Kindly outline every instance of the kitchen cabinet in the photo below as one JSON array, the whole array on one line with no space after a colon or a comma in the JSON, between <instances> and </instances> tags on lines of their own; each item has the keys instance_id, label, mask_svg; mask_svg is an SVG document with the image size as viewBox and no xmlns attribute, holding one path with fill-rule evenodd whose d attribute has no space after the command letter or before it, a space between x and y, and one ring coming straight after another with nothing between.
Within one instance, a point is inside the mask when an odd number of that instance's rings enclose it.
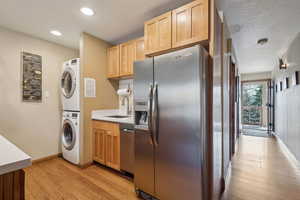
<instances>
[{"instance_id":1,"label":"kitchen cabinet","mask_svg":"<svg viewBox=\"0 0 300 200\"><path fill-rule=\"evenodd\" d=\"M145 51L146 55L153 55L157 53L166 51L172 48L172 12L170 11L149 21L145 22L144 28L145 46Z\"/></svg>"},{"instance_id":2,"label":"kitchen cabinet","mask_svg":"<svg viewBox=\"0 0 300 200\"><path fill-rule=\"evenodd\" d=\"M145 46L145 54L148 56L154 56L177 49L186 47L197 43L204 42L208 43L209 37L209 31L210 27L209 18L209 0L195 0L190 3L183 6L172 11L166 13L153 19L148 21L144 23Z\"/></svg>"},{"instance_id":3,"label":"kitchen cabinet","mask_svg":"<svg viewBox=\"0 0 300 200\"><path fill-rule=\"evenodd\" d=\"M133 67L134 63L134 61L144 60L145 58L144 38L138 38L138 39L126 42L116 46L107 49L108 55L108 71L107 78L115 78L132 77L134 73Z\"/></svg>"},{"instance_id":4,"label":"kitchen cabinet","mask_svg":"<svg viewBox=\"0 0 300 200\"><path fill-rule=\"evenodd\" d=\"M93 160L107 166L117 170L120 170L120 137L119 124L115 123L99 121L93 121L93 130L92 128L93 136Z\"/></svg>"},{"instance_id":5,"label":"kitchen cabinet","mask_svg":"<svg viewBox=\"0 0 300 200\"><path fill-rule=\"evenodd\" d=\"M98 162L104 165L105 165L105 139L106 131L100 128L95 128L93 129L94 139L94 150L93 159Z\"/></svg>"},{"instance_id":6,"label":"kitchen cabinet","mask_svg":"<svg viewBox=\"0 0 300 200\"><path fill-rule=\"evenodd\" d=\"M107 56L108 60L107 75L108 78L118 78L120 74L120 46L118 45L107 49Z\"/></svg>"},{"instance_id":7,"label":"kitchen cabinet","mask_svg":"<svg viewBox=\"0 0 300 200\"><path fill-rule=\"evenodd\" d=\"M133 74L133 62L135 61L136 55L136 43L134 40L121 44L120 47L120 77L127 76L132 76Z\"/></svg>"},{"instance_id":8,"label":"kitchen cabinet","mask_svg":"<svg viewBox=\"0 0 300 200\"><path fill-rule=\"evenodd\" d=\"M175 48L193 44L202 41L209 40L209 9L208 0L197 0L190 3L172 11L172 47Z\"/></svg>"},{"instance_id":9,"label":"kitchen cabinet","mask_svg":"<svg viewBox=\"0 0 300 200\"><path fill-rule=\"evenodd\" d=\"M136 56L135 60L137 61L144 60L145 58L145 51L144 38L140 38L135 41L136 51Z\"/></svg>"}]
</instances>

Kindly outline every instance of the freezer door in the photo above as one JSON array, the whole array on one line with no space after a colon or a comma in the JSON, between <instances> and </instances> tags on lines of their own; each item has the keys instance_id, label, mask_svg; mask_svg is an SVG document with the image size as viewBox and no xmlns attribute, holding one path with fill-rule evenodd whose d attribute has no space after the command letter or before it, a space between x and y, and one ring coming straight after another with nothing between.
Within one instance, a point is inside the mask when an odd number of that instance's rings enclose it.
<instances>
[{"instance_id":1,"label":"freezer door","mask_svg":"<svg viewBox=\"0 0 300 200\"><path fill-rule=\"evenodd\" d=\"M135 160L134 177L134 181L136 189L141 190L153 196L155 195L154 190L155 190L154 181L154 147L153 147L151 138L149 132L140 130L136 130L135 133Z\"/></svg>"},{"instance_id":2,"label":"freezer door","mask_svg":"<svg viewBox=\"0 0 300 200\"><path fill-rule=\"evenodd\" d=\"M204 115L201 110L201 100L205 95L202 83L205 77L202 70L203 57L201 55L204 50L199 46L190 48L160 56L154 58L154 80L157 85L157 113L158 119L156 141L157 145L155 148L155 185L156 195L159 199L168 200L184 200L182 199L199 200L204 199L202 191L202 178L203 152L202 137L203 132L202 128L202 119Z\"/></svg>"},{"instance_id":3,"label":"freezer door","mask_svg":"<svg viewBox=\"0 0 300 200\"><path fill-rule=\"evenodd\" d=\"M152 84L153 84L153 58L149 58L142 61L138 61L134 63L134 100L143 100L147 101L148 99L149 86Z\"/></svg>"},{"instance_id":4,"label":"freezer door","mask_svg":"<svg viewBox=\"0 0 300 200\"><path fill-rule=\"evenodd\" d=\"M134 181L136 189L138 189L155 196L154 190L155 186L154 185L154 150L152 134L151 129L151 120L150 116L151 110L150 104L151 105L152 90L153 82L153 57L142 61L135 62L134 67L134 99L135 121L135 158Z\"/></svg>"}]
</instances>

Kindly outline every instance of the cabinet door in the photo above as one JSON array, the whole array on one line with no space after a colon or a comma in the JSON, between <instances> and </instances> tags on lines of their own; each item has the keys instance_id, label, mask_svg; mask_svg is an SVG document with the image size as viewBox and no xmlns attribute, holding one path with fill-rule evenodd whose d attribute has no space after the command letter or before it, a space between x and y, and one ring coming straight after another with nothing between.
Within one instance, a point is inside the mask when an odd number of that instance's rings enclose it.
<instances>
[{"instance_id":1,"label":"cabinet door","mask_svg":"<svg viewBox=\"0 0 300 200\"><path fill-rule=\"evenodd\" d=\"M114 169L119 170L120 170L120 136L119 131L115 130L107 130L106 133L106 165Z\"/></svg>"},{"instance_id":2,"label":"cabinet door","mask_svg":"<svg viewBox=\"0 0 300 200\"><path fill-rule=\"evenodd\" d=\"M145 52L144 45L145 47L144 42L144 38L141 38L137 39L135 44L136 46L136 59L134 60L138 61L146 59L145 58Z\"/></svg>"},{"instance_id":3,"label":"cabinet door","mask_svg":"<svg viewBox=\"0 0 300 200\"><path fill-rule=\"evenodd\" d=\"M135 41L129 41L131 42L127 42L120 45L120 76L132 76L133 74L133 61L134 63L136 56L135 58L136 50L135 45Z\"/></svg>"},{"instance_id":4,"label":"cabinet door","mask_svg":"<svg viewBox=\"0 0 300 200\"><path fill-rule=\"evenodd\" d=\"M105 134L106 136L105 130L97 128L93 128L93 139L94 143L93 150L93 160L94 160L104 165L106 164L105 153Z\"/></svg>"},{"instance_id":5,"label":"cabinet door","mask_svg":"<svg viewBox=\"0 0 300 200\"><path fill-rule=\"evenodd\" d=\"M120 73L120 46L113 46L115 47L108 48L107 53L108 58L108 62L107 77L110 78L115 78L119 77Z\"/></svg>"},{"instance_id":6,"label":"cabinet door","mask_svg":"<svg viewBox=\"0 0 300 200\"><path fill-rule=\"evenodd\" d=\"M168 12L147 22L145 22L144 32L145 38L145 49L146 55L151 55L168 50L172 48L172 12Z\"/></svg>"},{"instance_id":7,"label":"cabinet door","mask_svg":"<svg viewBox=\"0 0 300 200\"><path fill-rule=\"evenodd\" d=\"M175 48L184 46L199 42L204 41L209 39L209 11L208 0L197 0L177 9L172 11L172 29L173 27L172 34L172 47Z\"/></svg>"}]
</instances>

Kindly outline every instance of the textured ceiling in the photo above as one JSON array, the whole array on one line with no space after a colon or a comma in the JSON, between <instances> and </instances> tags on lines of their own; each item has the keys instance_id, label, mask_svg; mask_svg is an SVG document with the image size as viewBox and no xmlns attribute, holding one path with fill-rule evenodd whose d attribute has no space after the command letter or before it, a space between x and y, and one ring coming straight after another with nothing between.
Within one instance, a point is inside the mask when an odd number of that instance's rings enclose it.
<instances>
[{"instance_id":1,"label":"textured ceiling","mask_svg":"<svg viewBox=\"0 0 300 200\"><path fill-rule=\"evenodd\" d=\"M192 0L1 0L0 13L0 26L4 27L54 42L73 48L79 48L79 43L80 33L84 31L103 39L112 43L116 43L139 36L143 35L143 25L144 21L191 1ZM92 17L84 16L79 10L83 6L92 8L97 13ZM57 29L63 33L63 37L56 37L50 34L49 30Z\"/></svg>"},{"instance_id":2,"label":"textured ceiling","mask_svg":"<svg viewBox=\"0 0 300 200\"><path fill-rule=\"evenodd\" d=\"M266 71L271 71L275 65L278 65L278 56L281 56L285 52L287 47L291 41L300 31L300 0L219 0L219 8L224 11L224 14L228 22L230 31L231 31L240 71L243 73L259 72ZM269 42L263 46L257 45L257 40L264 37L269 38Z\"/></svg>"}]
</instances>

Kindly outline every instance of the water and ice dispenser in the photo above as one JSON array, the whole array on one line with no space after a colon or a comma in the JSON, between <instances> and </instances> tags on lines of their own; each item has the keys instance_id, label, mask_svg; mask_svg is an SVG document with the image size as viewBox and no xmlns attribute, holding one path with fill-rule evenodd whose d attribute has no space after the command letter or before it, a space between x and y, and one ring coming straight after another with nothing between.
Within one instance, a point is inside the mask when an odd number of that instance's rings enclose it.
<instances>
[{"instance_id":1,"label":"water and ice dispenser","mask_svg":"<svg viewBox=\"0 0 300 200\"><path fill-rule=\"evenodd\" d=\"M148 109L148 101L146 100L135 100L135 129L146 130L150 129L149 128L148 121L149 116Z\"/></svg>"}]
</instances>

